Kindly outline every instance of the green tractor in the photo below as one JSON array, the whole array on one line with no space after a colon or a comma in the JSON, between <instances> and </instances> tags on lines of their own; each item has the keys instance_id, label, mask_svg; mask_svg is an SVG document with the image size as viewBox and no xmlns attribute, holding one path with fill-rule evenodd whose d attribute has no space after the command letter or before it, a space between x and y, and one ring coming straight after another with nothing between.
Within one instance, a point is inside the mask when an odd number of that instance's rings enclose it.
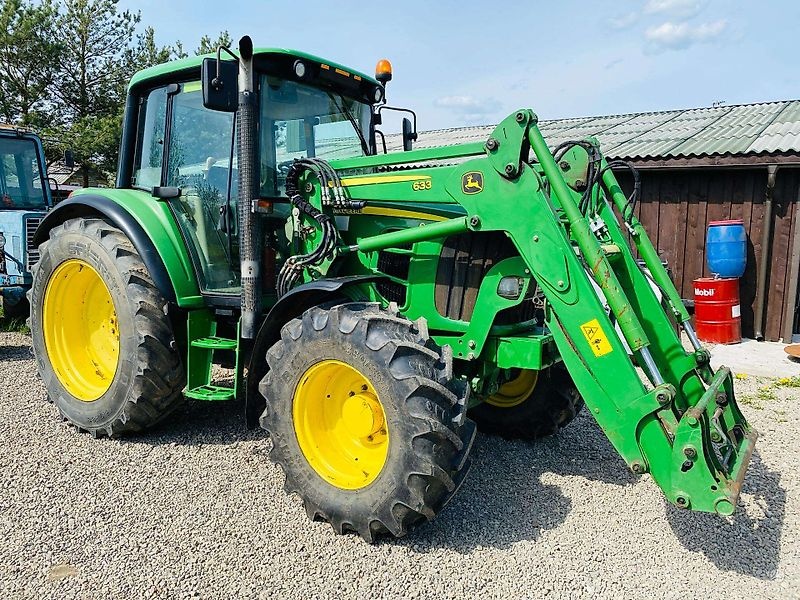
<instances>
[{"instance_id":1,"label":"green tractor","mask_svg":"<svg viewBox=\"0 0 800 600\"><path fill-rule=\"evenodd\" d=\"M337 533L353 531L370 541L381 535L402 536L417 523L433 519L464 481L476 429L508 438L536 439L565 427L585 405L634 474L650 473L670 502L685 509L732 514L757 436L737 408L730 370L712 370L679 296L634 211L638 187L626 197L613 173L630 165L604 159L595 140L576 140L549 150L531 110L519 110L501 122L485 142L413 151L415 126L404 120L404 152L378 153L389 65L383 60L376 78L301 52L254 48L245 36L235 54L222 47L216 56L185 59L138 72L129 85L116 190L82 189L47 215L36 234L40 253L30 294L32 335L38 370L62 418L97 437L141 432L161 422L187 398L215 402L243 398L248 426L267 429L272 442L271 458L285 471L287 491L300 495L310 518L329 522ZM228 387L211 378L214 363L236 370ZM694 350L684 350L677 328L685 330Z\"/></svg>"}]
</instances>

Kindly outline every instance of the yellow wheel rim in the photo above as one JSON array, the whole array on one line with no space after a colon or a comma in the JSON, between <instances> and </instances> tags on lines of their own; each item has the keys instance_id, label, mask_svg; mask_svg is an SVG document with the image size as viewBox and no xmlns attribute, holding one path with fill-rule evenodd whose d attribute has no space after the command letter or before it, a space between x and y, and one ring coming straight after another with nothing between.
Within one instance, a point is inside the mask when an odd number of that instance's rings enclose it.
<instances>
[{"instance_id":1,"label":"yellow wheel rim","mask_svg":"<svg viewBox=\"0 0 800 600\"><path fill-rule=\"evenodd\" d=\"M502 408L510 408L518 405L525 401L531 394L535 388L538 381L538 370L521 370L518 376L512 380L507 382L500 387L496 394L489 397L486 402L491 405Z\"/></svg>"},{"instance_id":2,"label":"yellow wheel rim","mask_svg":"<svg viewBox=\"0 0 800 600\"><path fill-rule=\"evenodd\" d=\"M302 376L293 396L293 416L294 428L301 451L313 470L331 484L341 489L354 490L365 487L375 480L385 465L389 447L389 434L383 407L372 384L359 370L338 360L324 360L310 367Z\"/></svg>"},{"instance_id":3,"label":"yellow wheel rim","mask_svg":"<svg viewBox=\"0 0 800 600\"><path fill-rule=\"evenodd\" d=\"M59 381L70 394L82 401L90 402L98 399L108 390L114 378L119 358L119 332L115 308L108 288L96 270L83 260L71 259L59 265L53 273L45 290L42 312L44 342L48 358Z\"/></svg>"}]
</instances>

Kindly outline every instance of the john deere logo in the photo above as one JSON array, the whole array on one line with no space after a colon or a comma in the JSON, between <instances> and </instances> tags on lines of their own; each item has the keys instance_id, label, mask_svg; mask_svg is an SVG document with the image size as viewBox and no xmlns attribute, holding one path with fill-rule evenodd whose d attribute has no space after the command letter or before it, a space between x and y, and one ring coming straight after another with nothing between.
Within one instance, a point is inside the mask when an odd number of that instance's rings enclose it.
<instances>
[{"instance_id":1,"label":"john deere logo","mask_svg":"<svg viewBox=\"0 0 800 600\"><path fill-rule=\"evenodd\" d=\"M462 176L462 191L466 194L475 194L480 193L483 189L483 176L481 172L474 171L466 173Z\"/></svg>"}]
</instances>

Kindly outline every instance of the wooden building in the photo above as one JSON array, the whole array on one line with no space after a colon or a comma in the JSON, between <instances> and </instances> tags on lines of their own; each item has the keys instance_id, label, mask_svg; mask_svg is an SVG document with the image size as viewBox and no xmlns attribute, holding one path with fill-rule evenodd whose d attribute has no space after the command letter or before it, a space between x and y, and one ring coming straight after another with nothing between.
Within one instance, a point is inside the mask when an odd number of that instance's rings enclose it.
<instances>
[{"instance_id":1,"label":"wooden building","mask_svg":"<svg viewBox=\"0 0 800 600\"><path fill-rule=\"evenodd\" d=\"M596 136L607 157L629 160L641 171L642 193L637 213L672 272L676 286L684 299L693 300L693 279L710 275L704 255L707 222L725 219L743 219L748 235L748 266L740 284L743 336L788 341L800 334L800 291L798 274L800 256L800 101L779 102L545 121L539 124L545 138L552 147L566 140ZM421 132L416 147L428 147L486 139L494 126L483 126ZM759 316L759 268L764 265L763 308ZM627 173L619 172L622 187L630 190L633 182ZM400 142L395 136L386 136L391 148Z\"/></svg>"}]
</instances>

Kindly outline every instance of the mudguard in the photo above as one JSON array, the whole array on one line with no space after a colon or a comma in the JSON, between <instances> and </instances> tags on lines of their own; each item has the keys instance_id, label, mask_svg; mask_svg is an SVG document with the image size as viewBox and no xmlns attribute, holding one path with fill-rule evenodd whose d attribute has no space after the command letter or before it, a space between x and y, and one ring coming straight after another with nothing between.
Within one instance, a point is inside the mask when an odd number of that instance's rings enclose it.
<instances>
[{"instance_id":1,"label":"mudguard","mask_svg":"<svg viewBox=\"0 0 800 600\"><path fill-rule=\"evenodd\" d=\"M298 286L287 293L271 308L259 329L250 349L245 388L245 408L247 427L252 430L258 423L258 419L264 407L264 401L258 390L258 384L266 373L266 353L270 346L279 340L282 326L308 309L323 303L341 298L347 298L342 291L353 285L367 283L379 280L382 276L370 275L359 275L331 278L314 281Z\"/></svg>"},{"instance_id":2,"label":"mudguard","mask_svg":"<svg viewBox=\"0 0 800 600\"><path fill-rule=\"evenodd\" d=\"M183 308L196 308L204 305L200 294L191 261L177 226L166 203L157 201L145 192L125 189L87 189L74 193L71 198L57 205L44 219L38 228L33 241L37 245L47 240L50 229L72 218L95 216L103 217L120 229L131 241L141 256L156 286L165 298Z\"/></svg>"}]
</instances>

